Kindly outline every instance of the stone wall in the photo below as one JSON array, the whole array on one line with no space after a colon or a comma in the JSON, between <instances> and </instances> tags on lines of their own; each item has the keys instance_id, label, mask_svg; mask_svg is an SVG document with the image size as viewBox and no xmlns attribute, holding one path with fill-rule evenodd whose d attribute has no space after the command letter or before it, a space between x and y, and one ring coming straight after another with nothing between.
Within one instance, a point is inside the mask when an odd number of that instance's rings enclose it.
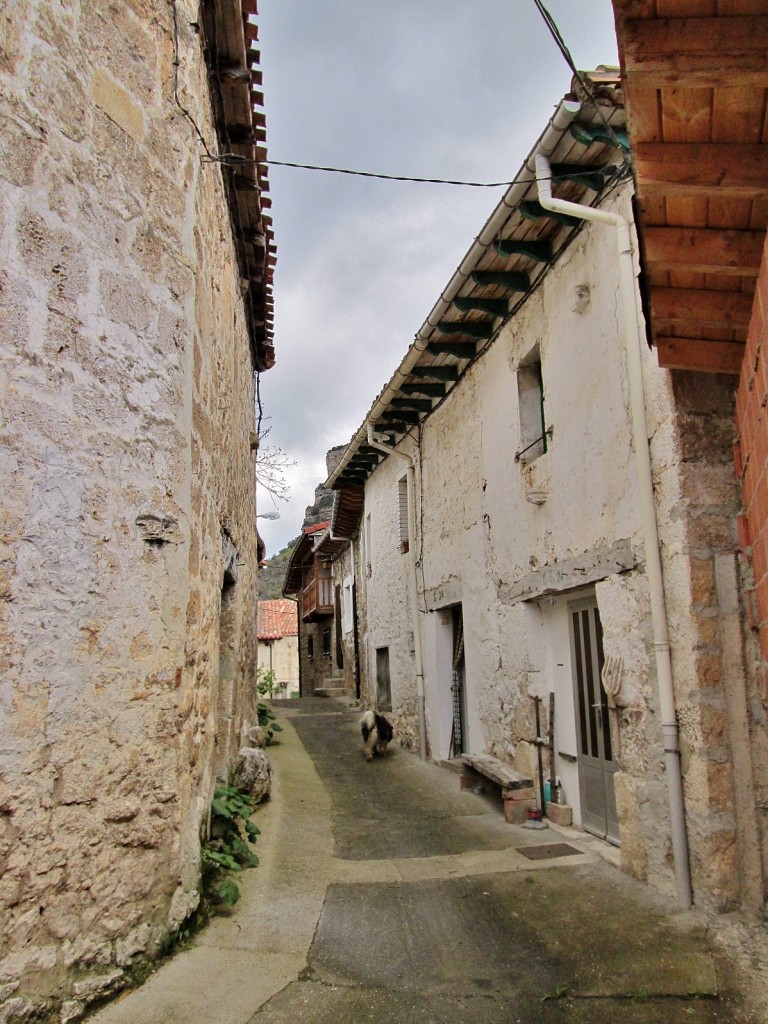
<instances>
[{"instance_id":1,"label":"stone wall","mask_svg":"<svg viewBox=\"0 0 768 1024\"><path fill-rule=\"evenodd\" d=\"M200 826L205 822L215 774L226 775L251 715L256 638L254 465L248 442L254 419L250 352L220 168L202 163L193 127L174 101L173 7L155 0L50 3L20 0L0 12L0 235L4 257L0 271L0 463L4 494L0 567L0 1017L12 1021L46 1006L54 1019L74 1019L90 1002L125 984L134 957L152 954L198 903ZM215 137L194 3L179 3L179 97L209 141Z\"/></svg>"}]
</instances>

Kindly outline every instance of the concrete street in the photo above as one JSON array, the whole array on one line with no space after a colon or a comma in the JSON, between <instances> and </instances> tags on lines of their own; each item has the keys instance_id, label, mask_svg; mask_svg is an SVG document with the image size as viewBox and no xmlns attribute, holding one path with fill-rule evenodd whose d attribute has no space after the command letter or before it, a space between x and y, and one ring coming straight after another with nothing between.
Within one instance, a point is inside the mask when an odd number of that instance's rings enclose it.
<instances>
[{"instance_id":1,"label":"concrete street","mask_svg":"<svg viewBox=\"0 0 768 1024\"><path fill-rule=\"evenodd\" d=\"M458 775L425 762L394 744L387 759L364 762L357 727L358 711L335 699L274 702L284 731L268 752L276 770L272 800L258 812L260 867L242 874L242 898L232 914L216 918L190 949L179 952L138 989L92 1016L93 1024L359 1024L517 1024L568 1022L647 1024L763 1021L767 1018L747 1008L733 967L709 946L701 912L678 913L674 907L622 874L609 860L617 852L575 829L534 831L504 823L500 798L460 791Z\"/></svg>"}]
</instances>

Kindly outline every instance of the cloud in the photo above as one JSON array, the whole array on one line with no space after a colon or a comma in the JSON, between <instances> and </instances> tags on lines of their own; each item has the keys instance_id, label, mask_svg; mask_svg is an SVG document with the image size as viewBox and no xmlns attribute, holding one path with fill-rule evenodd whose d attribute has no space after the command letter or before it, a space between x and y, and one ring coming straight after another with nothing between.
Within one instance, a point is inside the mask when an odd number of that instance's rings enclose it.
<instances>
[{"instance_id":1,"label":"cloud","mask_svg":"<svg viewBox=\"0 0 768 1024\"><path fill-rule=\"evenodd\" d=\"M362 4L357 0L261 0L259 21L266 94L270 158L398 174L486 181L511 181L570 83L571 74L532 2L501 0L403 0ZM260 519L260 530L273 554L299 532L303 515L325 473L324 451L351 439L504 190L389 182L272 166L270 174L279 257L275 285L277 366L262 376L261 391L272 428L271 439L299 462L288 475L293 497L275 524ZM616 61L610 0L595 0L587 6L567 0L551 0L549 5L580 68ZM262 495L260 509L271 507Z\"/></svg>"}]
</instances>

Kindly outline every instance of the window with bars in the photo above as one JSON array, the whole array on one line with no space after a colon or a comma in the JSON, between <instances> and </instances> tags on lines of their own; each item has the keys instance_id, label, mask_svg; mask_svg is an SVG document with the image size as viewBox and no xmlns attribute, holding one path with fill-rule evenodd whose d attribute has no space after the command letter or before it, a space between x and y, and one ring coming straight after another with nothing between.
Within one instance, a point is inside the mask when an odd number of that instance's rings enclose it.
<instances>
[{"instance_id":1,"label":"window with bars","mask_svg":"<svg viewBox=\"0 0 768 1024\"><path fill-rule=\"evenodd\" d=\"M542 366L538 347L536 347L519 367L517 373L517 379L520 425L520 443L515 456L515 462L529 463L546 453L548 434L545 422Z\"/></svg>"},{"instance_id":2,"label":"window with bars","mask_svg":"<svg viewBox=\"0 0 768 1024\"><path fill-rule=\"evenodd\" d=\"M410 543L408 505L408 490L407 477L403 477L398 482L398 503L400 550L403 554L409 551Z\"/></svg>"}]
</instances>

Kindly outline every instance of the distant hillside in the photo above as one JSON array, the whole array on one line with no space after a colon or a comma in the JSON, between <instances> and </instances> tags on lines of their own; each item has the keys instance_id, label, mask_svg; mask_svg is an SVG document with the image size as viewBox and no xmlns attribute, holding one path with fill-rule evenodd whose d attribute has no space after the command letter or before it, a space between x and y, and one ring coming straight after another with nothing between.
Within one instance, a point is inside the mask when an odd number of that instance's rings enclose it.
<instances>
[{"instance_id":1,"label":"distant hillside","mask_svg":"<svg viewBox=\"0 0 768 1024\"><path fill-rule=\"evenodd\" d=\"M291 554L299 538L297 537L283 549L265 562L259 571L258 591L260 600L270 600L282 597L282 589Z\"/></svg>"}]
</instances>

